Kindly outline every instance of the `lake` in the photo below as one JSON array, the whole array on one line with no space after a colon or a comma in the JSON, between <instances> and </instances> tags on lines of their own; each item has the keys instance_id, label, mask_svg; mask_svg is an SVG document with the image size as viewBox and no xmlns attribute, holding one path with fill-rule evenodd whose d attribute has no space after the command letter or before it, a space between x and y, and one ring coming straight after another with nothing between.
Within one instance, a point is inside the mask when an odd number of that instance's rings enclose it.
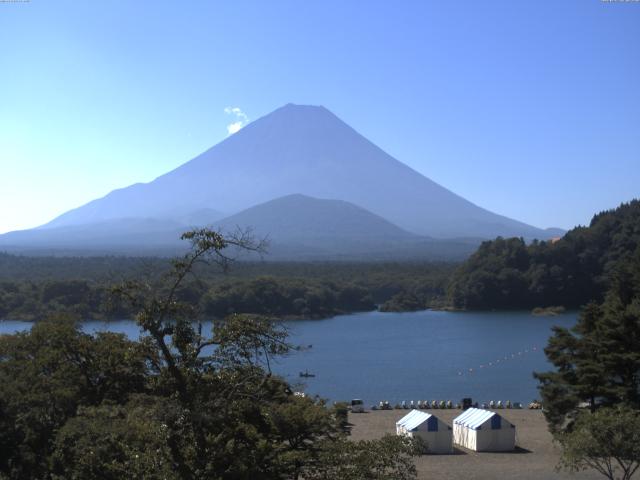
<instances>
[{"instance_id":1,"label":"lake","mask_svg":"<svg viewBox=\"0 0 640 480\"><path fill-rule=\"evenodd\" d=\"M368 406L384 399L392 402L442 399L456 401L468 396L481 403L495 400L528 402L537 397L537 383L532 376L532 371L543 371L550 368L543 351L554 325L571 327L578 315L574 312L552 317L536 317L527 312L458 312L422 311L407 313L392 313L372 312L339 316L321 320L304 320L284 322L290 332L290 340L295 344L312 347L278 360L274 369L299 389L333 400L363 399ZM137 338L140 332L133 321L87 322L82 325L86 332L108 330L124 333L131 338ZM30 323L3 320L0 324L0 333L9 333L30 328ZM314 374L314 378L300 378L299 373L305 371Z\"/></svg>"}]
</instances>

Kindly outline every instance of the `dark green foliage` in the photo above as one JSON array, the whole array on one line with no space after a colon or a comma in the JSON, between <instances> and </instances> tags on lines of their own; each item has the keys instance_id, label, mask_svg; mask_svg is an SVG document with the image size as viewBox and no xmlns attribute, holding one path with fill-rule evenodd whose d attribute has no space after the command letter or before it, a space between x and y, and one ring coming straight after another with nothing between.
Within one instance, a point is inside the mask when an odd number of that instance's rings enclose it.
<instances>
[{"instance_id":1,"label":"dark green foliage","mask_svg":"<svg viewBox=\"0 0 640 480\"><path fill-rule=\"evenodd\" d=\"M423 310L428 307L427 302L411 292L402 292L397 294L380 306L379 310L386 312L395 312L414 311Z\"/></svg>"},{"instance_id":2,"label":"dark green foliage","mask_svg":"<svg viewBox=\"0 0 640 480\"><path fill-rule=\"evenodd\" d=\"M417 472L412 457L419 455L424 451L424 444L418 439L411 439L407 437L388 435L379 440L353 442L342 439L325 443L320 450L320 456L303 471L304 479L313 480L407 480L415 478Z\"/></svg>"},{"instance_id":3,"label":"dark green foliage","mask_svg":"<svg viewBox=\"0 0 640 480\"><path fill-rule=\"evenodd\" d=\"M567 269L576 276L562 282L569 292L581 285L587 295L597 295L603 284L609 285L603 303L591 302L582 311L578 322L572 329L556 328L544 353L555 367L554 371L534 374L539 380L545 415L551 430L563 449L560 466L572 471L593 468L607 478L630 479L640 465L639 433L640 427L640 249L638 245L638 201L614 211L596 216L590 228L572 232L570 240L581 247L578 255L572 250Z\"/></svg>"},{"instance_id":4,"label":"dark green foliage","mask_svg":"<svg viewBox=\"0 0 640 480\"><path fill-rule=\"evenodd\" d=\"M71 314L86 319L116 317L128 313L122 309L110 304L110 291L108 285L98 285L85 281L63 280L55 280L37 283L28 282L6 281L0 282L0 319L8 319L32 320L56 314Z\"/></svg>"},{"instance_id":5,"label":"dark green foliage","mask_svg":"<svg viewBox=\"0 0 640 480\"><path fill-rule=\"evenodd\" d=\"M338 285L332 282L322 282L294 279L289 280L270 277L261 277L253 280L220 285L211 289L203 299L203 309L206 315L220 318L232 313L249 313L264 314L282 317L287 316L305 317L316 316L329 316L338 313L373 310L375 306L368 292L362 287L351 285Z\"/></svg>"},{"instance_id":6,"label":"dark green foliage","mask_svg":"<svg viewBox=\"0 0 640 480\"><path fill-rule=\"evenodd\" d=\"M153 357L144 345L129 341L122 335L107 333L94 337L81 333L71 319L53 318L36 324L30 332L0 337L0 404L3 427L0 431L0 443L3 447L0 462L0 471L9 474L13 478L40 478L47 469L46 463L55 434L77 410L80 405L91 406L110 401L125 401L130 394L146 391L148 371L147 361Z\"/></svg>"},{"instance_id":7,"label":"dark green foliage","mask_svg":"<svg viewBox=\"0 0 640 480\"><path fill-rule=\"evenodd\" d=\"M531 262L529 250L523 239L505 239L499 238L490 242L483 242L476 253L455 272L448 290L449 299L453 306L460 308L479 309L498 308L519 308L528 304L529 298L527 272Z\"/></svg>"},{"instance_id":8,"label":"dark green foliage","mask_svg":"<svg viewBox=\"0 0 640 480\"><path fill-rule=\"evenodd\" d=\"M420 309L443 302L446 285L454 264L418 263L384 263L380 264L358 263L236 263L232 272L225 275L216 274L200 265L193 265L197 276L186 281L176 293L180 300L190 304L202 314L221 318L231 313L251 313L296 318L302 317L317 318L358 311L368 311L398 295L418 299L412 304L397 301L399 297L387 304L383 309L391 311ZM0 319L32 320L56 313L72 313L84 319L113 319L132 318L137 311L126 304L112 301L109 286L114 282L134 278L152 281L171 265L167 259L140 259L121 257L85 258L17 257L0 253ZM24 280L25 275L31 276L33 281Z\"/></svg>"},{"instance_id":9,"label":"dark green foliage","mask_svg":"<svg viewBox=\"0 0 640 480\"><path fill-rule=\"evenodd\" d=\"M545 414L552 428L557 431L569 425L575 415L579 404L586 401L593 412L598 405L612 406L623 405L640 410L640 247L634 256L618 266L617 270L611 273L611 286L602 304L591 303L583 310L576 326L570 330L556 327L545 352L555 367L555 371L536 374L541 383L540 389L545 407Z\"/></svg>"},{"instance_id":10,"label":"dark green foliage","mask_svg":"<svg viewBox=\"0 0 640 480\"><path fill-rule=\"evenodd\" d=\"M0 252L0 281L13 281L17 282L28 281L39 282L55 280L75 280L94 281L98 283L111 283L127 277L160 274L169 264L168 258L110 256L80 257L64 256L57 257L51 256L32 256L16 255Z\"/></svg>"},{"instance_id":11,"label":"dark green foliage","mask_svg":"<svg viewBox=\"0 0 640 480\"><path fill-rule=\"evenodd\" d=\"M474 309L500 309L545 307L553 305L574 308L584 305L592 300L601 301L612 274L620 263L624 263L640 244L640 201L635 200L614 210L600 213L594 216L589 227L577 227L555 242L534 242L528 245L521 239L497 239L483 244L454 274L448 289L448 297L451 304L457 308Z\"/></svg>"},{"instance_id":12,"label":"dark green foliage","mask_svg":"<svg viewBox=\"0 0 640 480\"><path fill-rule=\"evenodd\" d=\"M123 478L170 479L179 480L179 476L172 468L168 443L169 432L160 423L162 417L157 410L159 406L145 398L135 398L130 402L124 405L106 403L98 406L79 407L76 415L70 418L56 434L51 457L51 470L59 474L61 478L74 479L93 479L118 480Z\"/></svg>"},{"instance_id":13,"label":"dark green foliage","mask_svg":"<svg viewBox=\"0 0 640 480\"><path fill-rule=\"evenodd\" d=\"M559 306L551 306L547 307L537 307L532 310L531 314L538 316L554 316L562 314L566 312L565 307Z\"/></svg>"},{"instance_id":14,"label":"dark green foliage","mask_svg":"<svg viewBox=\"0 0 640 480\"><path fill-rule=\"evenodd\" d=\"M347 402L338 402L334 404L333 410L335 417L339 426L342 431L347 432L349 428L348 417L349 410L349 406Z\"/></svg>"},{"instance_id":15,"label":"dark green foliage","mask_svg":"<svg viewBox=\"0 0 640 480\"><path fill-rule=\"evenodd\" d=\"M640 466L640 412L627 408L603 408L592 414L584 412L580 415L570 431L557 435L563 451L559 467L573 472L577 472L587 469L594 469L610 480L630 480Z\"/></svg>"},{"instance_id":16,"label":"dark green foliage","mask_svg":"<svg viewBox=\"0 0 640 480\"><path fill-rule=\"evenodd\" d=\"M363 443L347 442L344 432L344 420L341 410L328 408L322 400L296 396L284 380L270 373L271 358L289 352L285 331L276 323L262 316L234 314L215 321L212 331L205 331L193 301L202 291L200 284L188 282L196 263L213 262L224 267L229 259L222 254L228 244L251 250L260 248L246 238L228 239L206 229L185 234L193 250L173 262L171 269L158 278L126 281L113 290L137 312L135 317L144 334L138 343L116 334L86 335L70 319L57 318L35 324L31 331L0 338L0 479L111 479L130 478L192 480L201 479L257 480L313 478L394 479L416 478L412 458L419 453L411 442L393 438ZM52 298L69 295L64 287L52 288Z\"/></svg>"}]
</instances>

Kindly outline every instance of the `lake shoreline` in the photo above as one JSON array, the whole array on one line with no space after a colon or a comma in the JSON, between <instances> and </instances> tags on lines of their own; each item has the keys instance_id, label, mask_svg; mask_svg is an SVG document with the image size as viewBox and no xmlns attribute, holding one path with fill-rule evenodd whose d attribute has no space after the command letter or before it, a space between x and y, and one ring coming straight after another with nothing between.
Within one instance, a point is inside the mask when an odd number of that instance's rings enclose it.
<instances>
[{"instance_id":1,"label":"lake shoreline","mask_svg":"<svg viewBox=\"0 0 640 480\"><path fill-rule=\"evenodd\" d=\"M474 314L501 313L530 314L535 317L556 316L578 312L578 309L566 309L563 307L553 307L541 308L537 307L533 310L525 308L521 309L484 309L472 310L445 306L447 307L432 307L416 310L409 310L393 311L376 309L347 312L337 312L325 315L316 315L300 316L294 315L274 316L266 314L258 314L246 313L249 315L258 315L272 319L276 321L290 322L326 320L335 318L361 314L373 313L388 314L403 314L433 312L466 313ZM123 321L135 321L135 318L88 318L79 321L82 322L101 322L105 323ZM33 324L44 320L38 319L14 318L0 318L0 323L7 322L20 322ZM212 321L212 318L202 318L198 321Z\"/></svg>"},{"instance_id":2,"label":"lake shoreline","mask_svg":"<svg viewBox=\"0 0 640 480\"><path fill-rule=\"evenodd\" d=\"M313 346L292 351L288 356L276 358L272 364L275 373L286 379L294 389L334 401L347 401L360 397L369 407L385 399L393 404L414 401L451 400L454 404L468 396L481 403L500 400L527 404L539 396L533 373L552 369L543 352L554 326L569 328L575 324L576 314L567 313L553 317L535 317L529 312L451 312L426 310L421 312L391 313L375 311L330 317L319 321L314 319L281 321L289 334L289 341L292 345ZM80 328L87 333L106 331L125 334L128 338L136 340L141 336L140 327L133 320L81 321ZM0 334L29 330L34 323L18 321L2 321L0 325ZM204 321L205 332L210 332L211 322ZM301 377L298 373L307 371L315 377Z\"/></svg>"}]
</instances>

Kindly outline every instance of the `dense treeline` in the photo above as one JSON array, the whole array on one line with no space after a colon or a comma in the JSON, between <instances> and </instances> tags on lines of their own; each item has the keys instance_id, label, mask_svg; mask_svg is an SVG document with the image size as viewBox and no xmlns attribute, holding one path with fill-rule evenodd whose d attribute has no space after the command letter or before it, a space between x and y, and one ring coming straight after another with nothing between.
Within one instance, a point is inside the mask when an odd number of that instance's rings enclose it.
<instances>
[{"instance_id":1,"label":"dense treeline","mask_svg":"<svg viewBox=\"0 0 640 480\"><path fill-rule=\"evenodd\" d=\"M286 336L271 323L259 318L233 316L218 324L216 335L202 340L194 329L174 329L168 357L147 329L143 341L131 341L121 334L101 332L93 336L82 332L71 318L58 316L37 323L29 332L0 336L0 478L10 480L59 478L95 480L134 478L178 480L215 479L249 479L280 480L304 478L322 480L340 478L393 480L416 478L412 458L425 447L396 436L365 442L347 441L345 426L346 407L328 407L322 400L294 395L286 381L271 374L264 366L265 357L287 352ZM195 359L187 354L206 342L218 345L218 355Z\"/></svg>"},{"instance_id":2,"label":"dense treeline","mask_svg":"<svg viewBox=\"0 0 640 480\"><path fill-rule=\"evenodd\" d=\"M595 215L589 227L577 227L557 241L535 241L527 245L523 239L498 239L486 242L463 264L416 262L361 263L357 262L236 262L231 275L223 275L210 269L194 267L197 279L182 288L182 292L203 315L218 317L231 313L251 313L290 317L320 317L350 312L372 310L378 305L382 311L404 311L447 306L466 309L514 309L556 306L576 308L592 300L601 301L614 267L625 261L640 243L640 202L636 200L612 210ZM130 278L156 278L170 267L169 259L160 258L96 257L26 257L0 254L0 318L32 320L48 313L70 312L88 319L123 318L131 316L133 312L113 302L110 293L110 285Z\"/></svg>"},{"instance_id":3,"label":"dense treeline","mask_svg":"<svg viewBox=\"0 0 640 480\"><path fill-rule=\"evenodd\" d=\"M44 282L18 282L4 281L0 282L0 319L33 320L50 314L61 313L70 313L86 319L104 319L112 315L117 316L117 309L111 307L109 286L103 285L94 285L86 281L78 280L57 281ZM126 315L127 312L119 312Z\"/></svg>"},{"instance_id":4,"label":"dense treeline","mask_svg":"<svg viewBox=\"0 0 640 480\"><path fill-rule=\"evenodd\" d=\"M260 277L252 280L227 282L210 286L202 282L194 281L181 288L179 295L207 317L221 318L232 313L251 313L285 317L321 317L357 311L367 311L375 309L371 296L364 288L355 285L309 280ZM102 285L80 280L58 280L38 283L22 282L0 282L0 318L34 320L45 315L60 313L71 313L85 319L133 318L134 311L113 299L110 285Z\"/></svg>"},{"instance_id":5,"label":"dense treeline","mask_svg":"<svg viewBox=\"0 0 640 480\"><path fill-rule=\"evenodd\" d=\"M138 342L112 332L85 334L68 315L45 319L26 332L0 336L0 479L40 479L116 480L121 478L180 480L299 480L327 480L339 478L358 480L412 480L417 476L413 458L429 445L396 435L370 441L349 441L346 404L329 407L320 399L296 395L286 381L270 371L271 359L290 351L285 330L269 318L252 315L230 315L205 328L192 305L189 286L199 287L199 279L193 276L193 266L205 256L222 257L228 242L216 232L201 230L184 234L192 243L192 251L180 259L151 286L145 279L131 279L116 286L113 293L131 308L143 334ZM252 244L248 241L241 245L250 250Z\"/></svg>"},{"instance_id":6,"label":"dense treeline","mask_svg":"<svg viewBox=\"0 0 640 480\"><path fill-rule=\"evenodd\" d=\"M193 269L199 279L209 282L222 282L231 279L248 279L264 276L291 278L311 278L332 281L352 280L363 285L368 282L375 285L382 285L384 281L402 282L442 271L450 272L455 262L408 261L378 262L333 261L297 262L292 261L274 262L244 261L241 256L226 273L197 265ZM0 252L0 281L32 281L37 282L51 280L84 280L112 284L130 278L139 278L157 275L171 267L171 259L162 257L137 257L115 256L86 257L58 256L26 256Z\"/></svg>"},{"instance_id":7,"label":"dense treeline","mask_svg":"<svg viewBox=\"0 0 640 480\"><path fill-rule=\"evenodd\" d=\"M624 261L618 261L608 275L608 288L602 303L592 302L583 308L576 324L570 328L555 327L545 352L549 361L555 368L550 371L536 373L544 406L544 414L555 439L563 449L560 466L574 472L593 468L607 478L630 480L640 467L640 364L640 247L631 255L623 255Z\"/></svg>"},{"instance_id":8,"label":"dense treeline","mask_svg":"<svg viewBox=\"0 0 640 480\"><path fill-rule=\"evenodd\" d=\"M269 277L261 277L253 280L220 285L211 289L203 298L203 309L206 315L220 318L239 310L243 313L258 313L281 317L288 316L304 317L317 316L326 316L342 312L369 311L375 308L371 295L362 287L354 285L339 285L332 282L322 282L297 279L286 280Z\"/></svg>"},{"instance_id":9,"label":"dense treeline","mask_svg":"<svg viewBox=\"0 0 640 480\"><path fill-rule=\"evenodd\" d=\"M498 239L483 243L479 248L454 274L448 289L448 300L454 307L467 309L520 308L530 308L557 305L573 308L583 305L590 301L601 301L610 281L611 275L617 266L627 261L640 244L640 201L634 200L615 209L595 215L588 227L577 227L557 241L535 242L528 245L521 239Z\"/></svg>"},{"instance_id":10,"label":"dense treeline","mask_svg":"<svg viewBox=\"0 0 640 480\"><path fill-rule=\"evenodd\" d=\"M611 281L603 302L591 302L582 310L577 323L571 329L556 327L545 352L550 362L556 367L556 371L535 374L541 384L540 391L545 404L545 415L554 430L564 429L575 416L580 404L586 401L593 412L598 405L615 406L624 404L640 411L640 311L640 247L634 254L626 258L625 262L619 263L611 275Z\"/></svg>"},{"instance_id":11,"label":"dense treeline","mask_svg":"<svg viewBox=\"0 0 640 480\"><path fill-rule=\"evenodd\" d=\"M222 275L217 271L197 266L195 279L181 287L179 294L205 316L220 318L231 313L247 313L289 317L319 318L344 313L373 310L381 303L383 310L418 310L434 304L442 303L448 279L455 266L451 264L431 263L388 263L378 264L356 263L249 263L237 262L229 275ZM170 267L168 259L113 257L87 258L25 257L0 254L0 319L34 320L48 314L71 313L85 319L131 318L135 312L126 306L114 301L111 291L112 285L131 278L147 278L151 282Z\"/></svg>"},{"instance_id":12,"label":"dense treeline","mask_svg":"<svg viewBox=\"0 0 640 480\"><path fill-rule=\"evenodd\" d=\"M0 251L0 281L33 281L37 282L47 280L87 280L114 283L124 278L155 274L171 266L169 258L155 257L97 256L93 257L35 256L16 255Z\"/></svg>"}]
</instances>

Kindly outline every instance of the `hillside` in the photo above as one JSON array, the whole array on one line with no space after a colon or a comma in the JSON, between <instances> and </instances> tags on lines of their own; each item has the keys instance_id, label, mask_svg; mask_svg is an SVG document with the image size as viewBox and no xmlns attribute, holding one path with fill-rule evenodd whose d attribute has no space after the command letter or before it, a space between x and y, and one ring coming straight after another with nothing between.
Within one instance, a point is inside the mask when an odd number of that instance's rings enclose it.
<instances>
[{"instance_id":1,"label":"hillside","mask_svg":"<svg viewBox=\"0 0 640 480\"><path fill-rule=\"evenodd\" d=\"M588 227L576 227L556 242L534 242L528 245L520 238L505 239L501 238L483 243L480 247L455 273L448 289L449 300L454 307L470 309L529 308L557 305L574 308L593 300L600 301L617 267L628 260L640 247L640 200L634 200L613 210L602 212L594 216Z\"/></svg>"},{"instance_id":2,"label":"hillside","mask_svg":"<svg viewBox=\"0 0 640 480\"><path fill-rule=\"evenodd\" d=\"M274 240L322 243L337 238L350 239L354 241L361 241L381 239L388 240L405 240L414 239L418 236L407 232L378 216L351 203L340 200L332 200L318 199L299 194L295 194L272 200L245 210L215 223L214 225L223 228L232 228L236 226L251 227L259 234L268 235Z\"/></svg>"},{"instance_id":3,"label":"hillside","mask_svg":"<svg viewBox=\"0 0 640 480\"><path fill-rule=\"evenodd\" d=\"M202 224L226 233L233 233L239 229L250 230L254 237L268 240L267 254L261 256L244 253L241 258L245 260L355 260L368 261L409 259L462 260L472 253L479 243L478 239L438 240L409 233L378 216L349 202L316 198L295 194L265 202L218 221L206 221L215 218L213 213L205 211L194 217L200 222L189 223L167 220L126 218L108 220L86 225L70 225L15 232L0 236L0 250L31 255L147 255L171 256L183 251L188 245L180 240L181 233Z\"/></svg>"},{"instance_id":4,"label":"hillside","mask_svg":"<svg viewBox=\"0 0 640 480\"><path fill-rule=\"evenodd\" d=\"M351 203L339 200L318 199L294 193L250 208L214 223L213 227L228 232L238 229L250 228L255 236L269 240L268 259L283 259L314 260L347 257L373 260L406 258L455 259L466 258L478 244L474 241L439 241L409 233L378 216Z\"/></svg>"}]
</instances>

